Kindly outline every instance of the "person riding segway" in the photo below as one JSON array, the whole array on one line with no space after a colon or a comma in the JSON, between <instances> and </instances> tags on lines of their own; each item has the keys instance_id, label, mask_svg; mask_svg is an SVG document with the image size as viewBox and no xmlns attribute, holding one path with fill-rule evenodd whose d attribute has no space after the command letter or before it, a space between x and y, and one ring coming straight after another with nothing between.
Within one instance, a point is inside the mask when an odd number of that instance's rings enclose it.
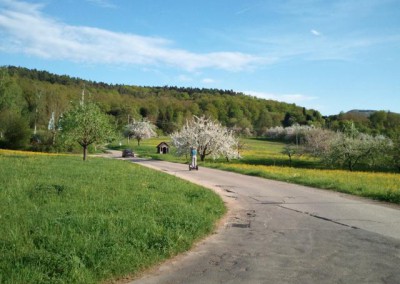
<instances>
[{"instance_id":1,"label":"person riding segway","mask_svg":"<svg viewBox=\"0 0 400 284\"><path fill-rule=\"evenodd\" d=\"M189 170L195 169L198 170L197 159L197 151L196 147L191 147L190 149L191 163L189 163Z\"/></svg>"}]
</instances>

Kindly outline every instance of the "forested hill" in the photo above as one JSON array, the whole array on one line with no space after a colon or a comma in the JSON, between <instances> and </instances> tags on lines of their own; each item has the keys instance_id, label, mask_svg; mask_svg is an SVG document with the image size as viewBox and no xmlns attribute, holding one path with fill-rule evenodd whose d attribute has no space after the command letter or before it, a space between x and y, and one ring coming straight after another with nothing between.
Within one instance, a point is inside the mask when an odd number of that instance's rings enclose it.
<instances>
[{"instance_id":1,"label":"forested hill","mask_svg":"<svg viewBox=\"0 0 400 284\"><path fill-rule=\"evenodd\" d=\"M368 110L370 111L356 110L327 117L322 117L318 111L291 104L270 100L261 99L230 90L208 89L176 87L172 86L154 87L118 85L89 81L64 75L52 74L46 71L31 70L26 68L8 66L0 68L0 134L2 134L5 117L11 117L7 114L13 109L13 115L19 115L22 121L27 121L32 132L47 130L50 118L54 117L55 123L74 103L80 101L84 92L85 100L92 100L98 103L103 111L110 115L117 129L121 130L131 120L145 117L155 124L163 134L168 134L180 128L189 119L194 115L200 116L205 115L218 120L224 125L235 129L239 134L261 136L265 134L268 128L278 126L290 126L294 124L321 126L335 130L342 131L348 123L353 123L359 131L375 135L380 134L397 139L400 135L400 114L384 111ZM16 116L13 121L18 121Z\"/></svg>"},{"instance_id":2,"label":"forested hill","mask_svg":"<svg viewBox=\"0 0 400 284\"><path fill-rule=\"evenodd\" d=\"M50 118L53 114L56 120L71 106L71 102L79 101L84 93L85 98L97 102L105 112L112 116L118 128L122 128L131 118L138 119L146 117L158 126L163 133L168 134L180 128L186 120L194 115L206 115L218 120L224 125L234 128L240 132L255 135L262 135L266 129L275 126L288 126L295 123L321 125L325 122L317 110L308 110L302 107L291 104L257 98L229 90L190 88L168 86L158 87L151 87L107 84L106 83L89 81L64 75L52 74L46 71L31 70L26 68L9 66L2 68L0 79L7 90L2 92L6 94L0 103L0 112L6 109L7 104L12 105L21 110L21 115L28 117L31 128L47 129Z\"/></svg>"}]
</instances>

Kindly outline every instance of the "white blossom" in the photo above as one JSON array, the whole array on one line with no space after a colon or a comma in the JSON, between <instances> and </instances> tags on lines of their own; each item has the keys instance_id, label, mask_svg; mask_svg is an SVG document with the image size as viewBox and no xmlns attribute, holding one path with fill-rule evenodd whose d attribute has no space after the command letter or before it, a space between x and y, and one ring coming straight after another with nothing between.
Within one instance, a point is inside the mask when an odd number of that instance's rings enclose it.
<instances>
[{"instance_id":1,"label":"white blossom","mask_svg":"<svg viewBox=\"0 0 400 284\"><path fill-rule=\"evenodd\" d=\"M221 156L230 159L240 157L237 150L238 146L238 140L233 134L233 132L229 130L218 122L214 121L209 118L194 116L192 121L187 121L180 131L175 132L171 135L172 143L177 149L177 155L183 155L189 153L190 147L197 147L201 160L204 161L204 158L209 155L214 159L221 157Z\"/></svg>"},{"instance_id":2,"label":"white blossom","mask_svg":"<svg viewBox=\"0 0 400 284\"><path fill-rule=\"evenodd\" d=\"M141 120L143 121L138 121L134 120L129 124L125 127L125 131L124 132L126 137L135 138L138 142L139 146L142 139L146 139L157 136L155 129L156 127L151 122L146 119Z\"/></svg>"}]
</instances>

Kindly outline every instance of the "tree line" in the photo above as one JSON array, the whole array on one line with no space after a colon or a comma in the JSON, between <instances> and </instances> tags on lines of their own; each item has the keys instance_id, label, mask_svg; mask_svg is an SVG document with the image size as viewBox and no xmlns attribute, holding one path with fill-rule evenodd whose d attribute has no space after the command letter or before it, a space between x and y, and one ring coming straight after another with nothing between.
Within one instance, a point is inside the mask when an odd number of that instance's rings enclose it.
<instances>
[{"instance_id":1,"label":"tree line","mask_svg":"<svg viewBox=\"0 0 400 284\"><path fill-rule=\"evenodd\" d=\"M117 85L89 81L62 75L57 75L44 71L32 70L25 68L8 66L0 68L0 117L2 122L0 132L4 139L7 129L16 129L10 125L20 120L24 127L18 128L30 131L35 137L48 135L48 125L51 118L57 123L64 113L68 111L74 103L80 100L82 96L97 103L101 110L110 117L116 129L122 132L125 126L133 119L140 120L145 118L157 126L159 132L168 135L180 129L186 121L194 116L206 116L218 121L223 125L233 129L245 135L260 135L269 127L281 125L284 121L305 124L323 124L323 118L317 110L307 110L296 105L261 99L230 90L187 88L170 86L156 87ZM12 111L14 118L9 115Z\"/></svg>"},{"instance_id":2,"label":"tree line","mask_svg":"<svg viewBox=\"0 0 400 284\"><path fill-rule=\"evenodd\" d=\"M325 167L346 169L350 171L357 170L400 171L400 136L392 139L382 135L374 135L363 133L358 130L353 122L348 122L344 124L342 131L334 131L324 128L318 128L311 126L305 126L295 125L288 127L275 127L268 130L266 136L269 139L288 142L281 153L288 155L290 164L293 156L307 154L316 157Z\"/></svg>"},{"instance_id":3,"label":"tree line","mask_svg":"<svg viewBox=\"0 0 400 284\"><path fill-rule=\"evenodd\" d=\"M393 139L400 135L400 115L395 113L379 111L366 115L358 113L341 113L335 116L323 117L318 111L291 104L258 98L230 90L209 89L169 86L150 87L146 86L134 86L90 81L64 75L58 75L43 71L11 66L0 67L0 147L22 148L29 146L50 149L55 145L58 124L63 115L83 98L95 102L103 113L107 115L117 132L123 133L127 125L134 121L146 120L157 126L159 134L169 135L180 129L194 116L205 116L217 121L240 135L253 136L264 136L271 127L287 127L298 125L321 127L335 131L341 131L350 120L360 132L372 135L384 135Z\"/></svg>"}]
</instances>

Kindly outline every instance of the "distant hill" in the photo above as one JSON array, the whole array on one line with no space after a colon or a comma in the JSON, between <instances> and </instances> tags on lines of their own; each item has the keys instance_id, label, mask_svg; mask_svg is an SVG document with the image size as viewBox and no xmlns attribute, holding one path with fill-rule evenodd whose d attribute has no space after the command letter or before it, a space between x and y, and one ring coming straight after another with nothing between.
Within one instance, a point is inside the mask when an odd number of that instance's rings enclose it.
<instances>
[{"instance_id":1,"label":"distant hill","mask_svg":"<svg viewBox=\"0 0 400 284\"><path fill-rule=\"evenodd\" d=\"M358 114L362 115L366 117L368 117L377 111L375 110L362 110L355 109L351 110L345 113L352 114Z\"/></svg>"},{"instance_id":2,"label":"distant hill","mask_svg":"<svg viewBox=\"0 0 400 284\"><path fill-rule=\"evenodd\" d=\"M50 118L54 116L55 122L74 104L82 99L95 101L105 113L109 115L116 128L121 131L133 119L147 118L157 126L160 134L169 134L181 128L187 119L191 119L193 115L200 116L208 116L218 121L242 135L263 136L269 128L279 126L290 126L296 124L317 126L341 131L350 120L362 132L374 134L383 134L393 138L400 135L400 114L385 111L365 110L354 109L346 113L324 117L317 110L309 109L293 104L258 98L230 90L167 86L136 86L120 84L109 84L101 82L95 82L65 75L59 75L39 70L20 67L8 66L0 68L0 133L11 108L17 111L23 121L27 121L31 132L47 133Z\"/></svg>"},{"instance_id":3,"label":"distant hill","mask_svg":"<svg viewBox=\"0 0 400 284\"><path fill-rule=\"evenodd\" d=\"M386 112L394 114L396 114L400 115L399 113L387 111L379 110L361 110L355 109L347 112L345 113L352 114L357 114L362 115L368 117L376 113L377 112Z\"/></svg>"},{"instance_id":4,"label":"distant hill","mask_svg":"<svg viewBox=\"0 0 400 284\"><path fill-rule=\"evenodd\" d=\"M194 115L200 116L205 115L216 119L225 125L245 134L262 135L268 128L281 125L288 126L294 123L312 125L323 125L323 118L318 111L287 103L253 97L231 90L211 89L168 86L135 86L119 84L111 84L90 81L64 75L53 74L46 71L11 66L3 67L21 91L20 109L29 117L31 128L46 129L53 111L56 119L71 106L71 102L79 101L83 93L85 98L95 101L101 106L102 110L111 116L117 127L121 129L132 119L149 118L165 135L179 129L190 118Z\"/></svg>"}]
</instances>

